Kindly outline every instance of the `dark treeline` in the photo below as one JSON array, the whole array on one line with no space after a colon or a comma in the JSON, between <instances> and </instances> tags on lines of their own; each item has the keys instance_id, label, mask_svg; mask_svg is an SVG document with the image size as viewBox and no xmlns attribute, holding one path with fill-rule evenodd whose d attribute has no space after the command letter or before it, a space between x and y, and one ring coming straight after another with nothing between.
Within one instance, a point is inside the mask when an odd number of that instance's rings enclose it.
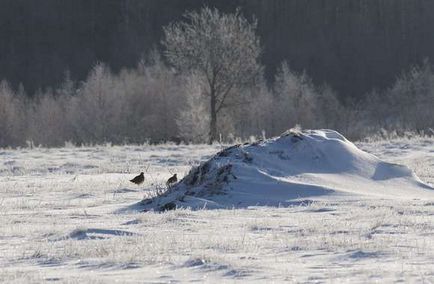
<instances>
[{"instance_id":1,"label":"dark treeline","mask_svg":"<svg viewBox=\"0 0 434 284\"><path fill-rule=\"evenodd\" d=\"M19 82L23 84L28 94L34 94L36 90L58 85L63 81L66 69L70 71L71 78L76 81L84 80L91 69L97 62L106 62L115 73L124 67L133 68L143 54L147 54L154 46L159 47L163 26L172 21L180 19L185 11L199 8L205 5L214 6L225 12L231 12L240 6L248 19L254 15L258 18L258 30L264 49L261 63L265 64L268 81L272 81L281 61L286 60L293 69L299 72L305 70L317 85L327 82L338 94L342 101L352 98L359 98L374 88L383 89L392 84L400 72L422 62L423 58L432 58L434 54L434 39L432 35L434 2L423 0L223 0L216 1L206 0L58 0L31 1L25 0L2 0L0 4L0 77L9 81L14 89L18 88Z\"/></svg>"},{"instance_id":2,"label":"dark treeline","mask_svg":"<svg viewBox=\"0 0 434 284\"><path fill-rule=\"evenodd\" d=\"M31 145L62 146L67 142L77 145L109 143L161 143L168 142L203 143L208 141L209 127L209 104L202 94L206 88L194 74L185 76L178 74L164 63L156 52L147 59L140 61L135 68L125 69L115 74L104 64L95 65L84 81L76 82L66 76L58 88L39 92L30 98L21 90L14 91L5 80L0 83L0 147L11 147ZM376 91L366 94L367 100L344 105L338 99L335 92L328 85L315 85L306 73L293 72L285 62L281 64L271 86L262 78L254 84L236 90L237 97L244 103L240 104L229 102L232 106L224 109L218 118L218 141L233 143L255 138L275 136L298 124L305 128L323 128L336 129L352 140L374 135L386 138L405 135L411 133L433 136L434 117L432 113L434 106L434 73L431 64L427 61L402 73L390 87L383 91Z\"/></svg>"}]
</instances>

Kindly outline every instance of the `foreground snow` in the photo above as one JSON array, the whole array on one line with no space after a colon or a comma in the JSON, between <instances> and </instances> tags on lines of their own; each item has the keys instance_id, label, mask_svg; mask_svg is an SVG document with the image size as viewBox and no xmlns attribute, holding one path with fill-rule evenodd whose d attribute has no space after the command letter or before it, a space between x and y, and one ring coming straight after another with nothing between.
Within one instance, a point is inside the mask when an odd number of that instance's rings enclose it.
<instances>
[{"instance_id":1,"label":"foreground snow","mask_svg":"<svg viewBox=\"0 0 434 284\"><path fill-rule=\"evenodd\" d=\"M307 198L286 208L268 207L249 207L241 209L195 210L177 210L164 213L138 212L137 200L155 195L172 173L187 174L190 168L221 150L220 146L138 146L44 149L0 150L0 282L30 283L43 281L76 283L139 282L164 282L194 280L204 282L268 281L319 282L387 282L398 281L431 283L434 278L434 239L434 199L399 199L385 195L372 198L345 198L316 201ZM356 144L360 148L388 162L404 164L415 171L422 181L434 185L434 140L419 139ZM135 186L127 181L141 171L145 172L146 180L143 186Z\"/></svg>"}]
</instances>

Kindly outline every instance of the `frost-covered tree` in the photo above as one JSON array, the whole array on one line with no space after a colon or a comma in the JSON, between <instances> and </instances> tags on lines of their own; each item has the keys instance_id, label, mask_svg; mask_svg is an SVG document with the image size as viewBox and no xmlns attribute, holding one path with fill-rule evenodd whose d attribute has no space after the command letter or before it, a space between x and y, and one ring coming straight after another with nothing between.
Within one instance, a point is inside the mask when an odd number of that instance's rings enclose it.
<instances>
[{"instance_id":1,"label":"frost-covered tree","mask_svg":"<svg viewBox=\"0 0 434 284\"><path fill-rule=\"evenodd\" d=\"M236 138L247 139L253 136L258 137L262 137L264 132L269 135L274 135L271 129L272 122L272 118L275 114L273 96L266 84L265 79L261 79L248 88L244 88L238 91L243 103L234 102L235 106L224 110L224 114L230 117L229 121L231 125L224 127L227 129L233 128L232 133L224 133L230 138L231 134Z\"/></svg>"},{"instance_id":2,"label":"frost-covered tree","mask_svg":"<svg viewBox=\"0 0 434 284\"><path fill-rule=\"evenodd\" d=\"M165 48L165 54L169 62L179 70L190 73L195 73L207 87L204 93L209 99L209 142L212 143L217 137L218 116L221 110L228 106L227 101L228 96L236 96L235 89L252 82L260 72L261 68L258 60L261 50L258 38L255 33L257 25L256 20L251 23L241 15L239 10L232 14L222 14L216 9L204 8L199 11L185 13L185 20L170 24L164 28L165 37L162 43Z\"/></svg>"},{"instance_id":3,"label":"frost-covered tree","mask_svg":"<svg viewBox=\"0 0 434 284\"><path fill-rule=\"evenodd\" d=\"M413 67L408 71L403 73L390 88L382 92L378 91L373 91L367 96L366 113L366 124L375 130L382 129L389 131L417 131L421 133L434 128L434 116L432 115L434 107L434 74L429 62L425 61L422 65Z\"/></svg>"},{"instance_id":4,"label":"frost-covered tree","mask_svg":"<svg viewBox=\"0 0 434 284\"><path fill-rule=\"evenodd\" d=\"M209 117L207 117L207 113L209 113L208 107L202 95L202 90L203 86L200 85L194 76L191 76L186 79L185 90L184 88L186 100L184 109L180 113L176 121L180 136L189 142L196 143L200 143L207 140L209 125Z\"/></svg>"},{"instance_id":5,"label":"frost-covered tree","mask_svg":"<svg viewBox=\"0 0 434 284\"><path fill-rule=\"evenodd\" d=\"M183 86L172 68L168 68L161 59L159 53L153 52L147 59L140 62L138 68L129 72L128 75L121 77L125 84L125 93L128 104L128 109L127 114L129 118L129 128L135 126L135 132L138 134L135 140L147 138L152 142L158 143L175 139L177 132L176 118L182 105L183 97L179 95L183 92Z\"/></svg>"},{"instance_id":6,"label":"frost-covered tree","mask_svg":"<svg viewBox=\"0 0 434 284\"><path fill-rule=\"evenodd\" d=\"M317 95L316 91L309 77L305 73L297 74L290 70L289 66L284 61L276 76L273 88L275 104L274 105L274 114L273 131L281 132L296 125L297 124L303 127L310 128L315 126L315 110Z\"/></svg>"},{"instance_id":7,"label":"frost-covered tree","mask_svg":"<svg viewBox=\"0 0 434 284\"><path fill-rule=\"evenodd\" d=\"M408 130L414 130L421 131L427 128L434 128L434 122L433 114L434 104L434 74L428 61L426 61L420 66L414 67L409 71L400 76L393 86L387 93L388 100L394 111L393 113L396 118L396 122L401 127Z\"/></svg>"},{"instance_id":8,"label":"frost-covered tree","mask_svg":"<svg viewBox=\"0 0 434 284\"><path fill-rule=\"evenodd\" d=\"M68 98L66 97L55 97L52 93L46 92L48 93L38 95L38 98L34 98L31 105L27 109L29 119L27 123L28 127L27 132L28 137L35 145L56 146L63 145L66 140L67 142L67 126L66 128L67 121L65 118L66 111L65 113L64 107Z\"/></svg>"},{"instance_id":9,"label":"frost-covered tree","mask_svg":"<svg viewBox=\"0 0 434 284\"><path fill-rule=\"evenodd\" d=\"M315 110L317 114L317 119L319 122L316 127L326 128L340 130L341 128L341 120L344 119L343 114L343 107L340 103L338 99L336 94L331 87L327 85L323 85L322 87L317 90L318 95L316 100L317 104Z\"/></svg>"},{"instance_id":10,"label":"frost-covered tree","mask_svg":"<svg viewBox=\"0 0 434 284\"><path fill-rule=\"evenodd\" d=\"M82 83L76 97L71 102L73 106L72 110L75 114L74 125L79 142L91 142L95 143L108 142L119 142L118 131L123 126L121 116L124 106L124 101L122 97L123 91L114 85L114 77L108 68L103 64L97 64L90 73L86 81Z\"/></svg>"},{"instance_id":11,"label":"frost-covered tree","mask_svg":"<svg viewBox=\"0 0 434 284\"><path fill-rule=\"evenodd\" d=\"M25 121L25 116L23 104L23 101L19 99L6 81L2 81L0 84L0 147L7 146L13 146L22 144L25 141L22 141L23 137L22 134L23 128L23 124L21 123Z\"/></svg>"}]
</instances>

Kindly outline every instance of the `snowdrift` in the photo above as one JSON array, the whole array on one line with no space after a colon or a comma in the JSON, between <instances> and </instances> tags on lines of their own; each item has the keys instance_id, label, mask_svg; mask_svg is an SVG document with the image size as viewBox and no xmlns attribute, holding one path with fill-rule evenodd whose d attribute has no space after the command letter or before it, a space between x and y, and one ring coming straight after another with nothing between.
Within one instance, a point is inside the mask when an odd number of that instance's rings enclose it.
<instances>
[{"instance_id":1,"label":"snowdrift","mask_svg":"<svg viewBox=\"0 0 434 284\"><path fill-rule=\"evenodd\" d=\"M376 157L359 149L339 133L332 130L306 130L304 131L289 131L279 137L255 143L233 146L223 150L207 161L194 168L177 184L172 187L163 195L143 202L147 210L169 210L179 207L202 208L226 208L256 206L282 206L314 200L377 198L434 199L434 189L421 181L408 167L382 161Z\"/></svg>"}]
</instances>

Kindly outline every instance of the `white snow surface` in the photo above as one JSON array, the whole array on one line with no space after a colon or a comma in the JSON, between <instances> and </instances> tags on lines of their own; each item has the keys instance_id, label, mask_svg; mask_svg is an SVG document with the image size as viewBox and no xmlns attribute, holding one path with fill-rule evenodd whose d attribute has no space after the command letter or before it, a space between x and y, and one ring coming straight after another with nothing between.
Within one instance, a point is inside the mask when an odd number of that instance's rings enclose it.
<instances>
[{"instance_id":1,"label":"white snow surface","mask_svg":"<svg viewBox=\"0 0 434 284\"><path fill-rule=\"evenodd\" d=\"M306 130L302 132L288 132L279 137L256 143L235 146L227 148L192 170L179 184L171 188L170 193L147 202L146 208L160 208L169 202L172 206L195 208L238 208L258 205L263 206L284 206L308 200L335 200L345 198L390 198L413 199L434 199L434 189L420 180L408 167L383 161L373 155L361 150L336 131L330 130Z\"/></svg>"},{"instance_id":2,"label":"white snow surface","mask_svg":"<svg viewBox=\"0 0 434 284\"><path fill-rule=\"evenodd\" d=\"M280 138L253 145L245 145L230 152L249 152L252 158L250 165L229 155L220 161L233 163L231 171L238 179L228 176L228 182L221 183L224 194L214 194L199 184L191 189L204 194L209 209L214 201L217 205L211 210L185 208L163 212L141 212L146 206L139 201L162 193L166 179L176 172L180 178L187 176L190 170L209 160L225 147L217 145L142 145L17 149L0 149L0 283L175 283L179 282L222 283L252 282L261 283L396 283L434 283L434 200L427 185L434 185L434 139L422 138L356 143L357 147L330 131L303 132L305 144L293 145L289 136L288 144L278 142ZM224 210L234 184L239 184L254 171L265 186L250 182L260 198L250 193L242 198L241 191L234 193L234 199L247 201ZM145 172L145 183L138 187L128 181L141 171ZM270 194L277 190L283 200L278 207ZM191 200L184 198L184 204L199 205ZM320 154L329 158L315 159ZM296 167L296 159L304 166ZM271 154L268 146L276 147ZM305 194L303 188L309 189L311 193ZM419 179L409 169L414 170Z\"/></svg>"}]
</instances>

